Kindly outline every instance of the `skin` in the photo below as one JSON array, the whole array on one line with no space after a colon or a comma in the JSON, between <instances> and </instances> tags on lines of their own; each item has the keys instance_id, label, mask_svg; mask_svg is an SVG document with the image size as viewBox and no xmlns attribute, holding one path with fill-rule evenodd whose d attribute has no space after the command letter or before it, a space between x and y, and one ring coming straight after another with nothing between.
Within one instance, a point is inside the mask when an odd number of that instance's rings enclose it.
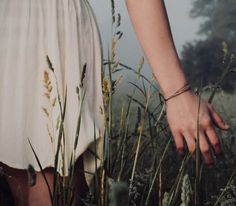
<instances>
[{"instance_id":1,"label":"skin","mask_svg":"<svg viewBox=\"0 0 236 206\"><path fill-rule=\"evenodd\" d=\"M0 162L0 167L2 167L5 175L7 173L6 179L10 188L14 200L15 206L51 206L50 196L45 181L41 172L37 172L36 183L32 188L28 184L28 175L26 170L12 168ZM81 171L83 168L83 160L81 155L76 162L76 169L73 184L74 193L75 195L73 205L80 206L84 205L81 202L80 198L85 196L88 191L88 187L84 175ZM50 187L51 191L53 191L53 168L47 168L43 170L45 174Z\"/></svg>"},{"instance_id":2,"label":"skin","mask_svg":"<svg viewBox=\"0 0 236 206\"><path fill-rule=\"evenodd\" d=\"M154 75L159 84L163 94L166 98L173 94L178 89L182 87L187 81L181 63L177 54L170 28L169 22L166 11L165 5L163 0L125 0L130 18L137 36ZM194 158L195 155L196 148L197 124L197 115L198 111L199 97L194 95L193 91L187 91L173 98L166 102L167 119L176 144L177 151L183 156L186 141L188 149ZM200 124L199 133L200 149L205 162L211 168L214 162L211 153L211 147L217 156L222 153L220 142L215 130L215 126L216 126L223 130L229 129L229 125L225 124L221 117L217 113L211 104L203 100L200 100L199 123Z\"/></svg>"},{"instance_id":3,"label":"skin","mask_svg":"<svg viewBox=\"0 0 236 206\"><path fill-rule=\"evenodd\" d=\"M175 91L184 85L187 81L175 48L169 25L165 7L163 0L125 0L127 8L136 33L142 47L149 63L165 97L169 97ZM186 142L190 152L194 156L197 127L196 123L198 107L198 97L194 95L190 90L181 94L176 97L169 100L166 105L167 119L176 144L177 149L180 154L184 154L184 141ZM10 168L5 165L1 165L7 173L15 178L6 178L12 191L14 199L18 206L24 205L45 206L50 205L49 195L41 173L37 173L38 180L36 185L32 188L28 188L27 175L26 171ZM216 112L211 104L201 100L200 115L200 149L207 165L213 165L213 160L210 151L211 146L216 154L221 154L221 146L214 127L216 126L224 130L230 127L225 125L221 117ZM77 194L85 193L87 188L83 175L77 172L74 183ZM52 171L46 170L46 176L52 188L53 182L53 178ZM83 165L80 163L77 168L79 168Z\"/></svg>"}]
</instances>

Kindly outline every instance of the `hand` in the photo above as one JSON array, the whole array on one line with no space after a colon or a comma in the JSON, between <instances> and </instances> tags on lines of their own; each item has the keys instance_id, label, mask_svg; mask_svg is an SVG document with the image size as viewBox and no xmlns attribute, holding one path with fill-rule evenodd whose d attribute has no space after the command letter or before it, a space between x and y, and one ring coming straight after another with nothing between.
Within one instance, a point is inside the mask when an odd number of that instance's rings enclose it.
<instances>
[{"instance_id":1,"label":"hand","mask_svg":"<svg viewBox=\"0 0 236 206\"><path fill-rule=\"evenodd\" d=\"M199 96L194 95L192 91L187 91L167 101L166 104L167 119L176 144L177 151L182 155L184 154L184 140L186 141L189 151L195 158L196 143L197 133L197 120L199 100ZM228 130L229 126L223 122L222 118L217 114L211 104L201 99L200 101L199 120L199 144L201 152L204 158L205 163L210 167L214 164L210 149L212 146L216 156L222 153L220 142L215 130L214 125L224 130Z\"/></svg>"}]
</instances>

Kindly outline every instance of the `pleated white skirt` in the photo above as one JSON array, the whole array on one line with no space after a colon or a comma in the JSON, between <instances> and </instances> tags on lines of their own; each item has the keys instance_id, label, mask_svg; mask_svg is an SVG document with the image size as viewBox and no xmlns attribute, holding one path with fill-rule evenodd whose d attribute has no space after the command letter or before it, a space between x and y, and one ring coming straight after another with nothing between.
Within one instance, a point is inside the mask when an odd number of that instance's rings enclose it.
<instances>
[{"instance_id":1,"label":"pleated white skirt","mask_svg":"<svg viewBox=\"0 0 236 206\"><path fill-rule=\"evenodd\" d=\"M55 156L57 151L58 137L66 93L67 94L63 134L59 154L58 172L62 175L68 175L68 170L72 154L76 160L83 153L85 171L90 172L85 175L88 184L90 184L96 166L100 166L102 154L104 127L102 88L102 45L99 31L95 16L92 9L87 0L0 0L0 7L0 161L11 167L22 169L27 169L30 163L38 172L40 169L29 143L30 142L38 157L43 168L54 166ZM80 110L81 112L81 121L79 129L78 143L75 150L74 147ZM48 56L52 64L54 71L49 68L46 56ZM83 78L83 68L86 63L85 75ZM96 151L99 158L96 158L92 151ZM61 106L59 100L58 95L60 96Z\"/></svg>"}]
</instances>

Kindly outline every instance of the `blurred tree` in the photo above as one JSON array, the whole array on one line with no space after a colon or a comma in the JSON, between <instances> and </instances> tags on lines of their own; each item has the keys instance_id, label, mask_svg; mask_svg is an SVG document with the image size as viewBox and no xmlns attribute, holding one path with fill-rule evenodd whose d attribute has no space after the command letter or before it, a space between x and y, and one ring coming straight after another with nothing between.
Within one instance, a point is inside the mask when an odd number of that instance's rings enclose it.
<instances>
[{"instance_id":1,"label":"blurred tree","mask_svg":"<svg viewBox=\"0 0 236 206\"><path fill-rule=\"evenodd\" d=\"M203 22L200 26L199 33L203 38L197 41L187 43L183 48L181 55L182 63L190 81L191 81L194 86L199 86L202 78L203 82L203 86L209 84L214 84L219 78L223 71L222 62L223 54L221 45L223 40L227 43L231 52L236 52L236 20L235 16L236 12L236 0L193 0L193 7L190 13L190 17L195 18L199 17L203 18ZM230 93L234 92L235 86L235 75L233 74L228 77L226 82L225 80L222 86L225 91Z\"/></svg>"}]
</instances>

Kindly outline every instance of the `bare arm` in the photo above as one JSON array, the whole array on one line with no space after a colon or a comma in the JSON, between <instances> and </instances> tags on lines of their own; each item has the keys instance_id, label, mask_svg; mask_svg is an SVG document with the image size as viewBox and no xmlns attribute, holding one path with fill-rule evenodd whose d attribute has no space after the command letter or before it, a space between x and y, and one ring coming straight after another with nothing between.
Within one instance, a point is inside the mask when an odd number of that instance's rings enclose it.
<instances>
[{"instance_id":1,"label":"bare arm","mask_svg":"<svg viewBox=\"0 0 236 206\"><path fill-rule=\"evenodd\" d=\"M169 96L178 89L182 87L187 81L175 48L169 25L169 23L165 7L163 0L126 0L127 9L138 38L150 65L154 75L158 82L165 97ZM197 126L196 122L197 118L198 97L194 95L192 91L188 91L172 99L167 102L167 117L170 128L174 137L177 149L183 155L184 147L184 139L190 151L194 156L195 148L195 143L197 131ZM210 153L210 147L212 146L216 154L221 154L221 147L216 133L214 129L214 125L222 129L227 129L230 127L224 124L223 120L221 118L215 111L212 105L201 100L200 117L200 148L206 162L209 166L213 164L213 160ZM210 145L207 143L209 139Z\"/></svg>"},{"instance_id":2,"label":"bare arm","mask_svg":"<svg viewBox=\"0 0 236 206\"><path fill-rule=\"evenodd\" d=\"M137 34L139 40L143 48L147 58L153 70L153 72L159 83L162 90L167 97L175 91L186 83L186 79L184 74L178 57L176 51L173 41L166 12L165 6L162 0L126 0L126 2L129 14Z\"/></svg>"}]
</instances>

